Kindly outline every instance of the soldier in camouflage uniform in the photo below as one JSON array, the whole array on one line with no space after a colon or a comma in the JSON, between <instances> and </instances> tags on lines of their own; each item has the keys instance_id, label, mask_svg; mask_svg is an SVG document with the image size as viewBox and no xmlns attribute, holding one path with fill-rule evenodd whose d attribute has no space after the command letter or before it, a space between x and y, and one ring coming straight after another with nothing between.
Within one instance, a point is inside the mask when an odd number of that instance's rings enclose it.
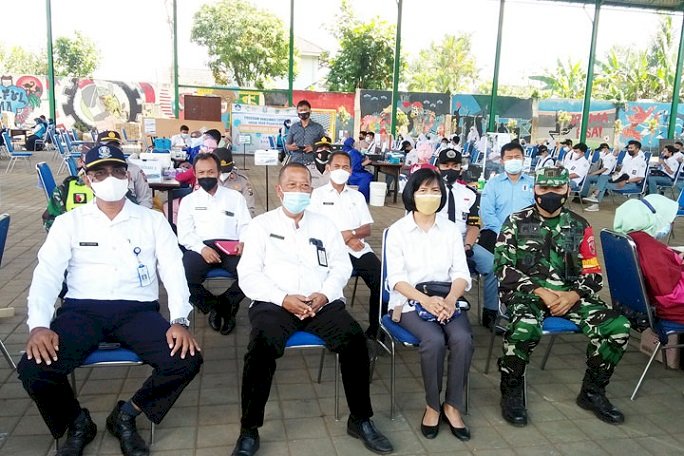
<instances>
[{"instance_id":1,"label":"soldier in camouflage uniform","mask_svg":"<svg viewBox=\"0 0 684 456\"><path fill-rule=\"evenodd\" d=\"M590 339L587 349L587 367L581 390L576 401L579 406L594 413L599 419L612 424L621 424L624 420L623 414L609 402L605 395L605 388L627 345L630 327L628 320L618 312L606 306L597 295L602 286L601 270L596 253L593 231L586 220L563 206L568 196L568 171L562 168L544 168L537 171L535 182L535 205L512 214L503 226L495 249L495 270L498 276L501 301L507 306L510 322L504 337L503 355L498 361L501 378L501 405L503 418L513 425L524 426L528 423L523 397L523 377L531 353L541 339L543 319L551 315L564 318L576 323Z\"/></svg>"}]
</instances>

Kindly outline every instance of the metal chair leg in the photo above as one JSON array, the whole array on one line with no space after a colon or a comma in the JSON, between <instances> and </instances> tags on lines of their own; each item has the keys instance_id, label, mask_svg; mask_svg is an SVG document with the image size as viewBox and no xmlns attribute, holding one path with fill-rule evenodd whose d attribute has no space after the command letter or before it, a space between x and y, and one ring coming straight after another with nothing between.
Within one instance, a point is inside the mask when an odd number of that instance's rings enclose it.
<instances>
[{"instance_id":1,"label":"metal chair leg","mask_svg":"<svg viewBox=\"0 0 684 456\"><path fill-rule=\"evenodd\" d=\"M390 413L390 419L394 421L395 411L395 345L394 340L390 337L391 354L390 377L390 398L391 402Z\"/></svg>"},{"instance_id":2,"label":"metal chair leg","mask_svg":"<svg viewBox=\"0 0 684 456\"><path fill-rule=\"evenodd\" d=\"M317 379L317 383L320 384L321 382L325 356L326 351L326 347L321 350L321 352L318 375Z\"/></svg>"},{"instance_id":3,"label":"metal chair leg","mask_svg":"<svg viewBox=\"0 0 684 456\"><path fill-rule=\"evenodd\" d=\"M155 439L155 424L154 422L150 422L150 429L149 442L150 447L154 445Z\"/></svg>"},{"instance_id":4,"label":"metal chair leg","mask_svg":"<svg viewBox=\"0 0 684 456\"><path fill-rule=\"evenodd\" d=\"M355 278L354 286L352 296L350 307L352 307L353 308L355 300L357 289L359 277L358 274Z\"/></svg>"},{"instance_id":5,"label":"metal chair leg","mask_svg":"<svg viewBox=\"0 0 684 456\"><path fill-rule=\"evenodd\" d=\"M541 370L544 370L548 359L550 355L553 345L557 336L553 333L550 337L549 344L542 360L541 366Z\"/></svg>"},{"instance_id":6,"label":"metal chair leg","mask_svg":"<svg viewBox=\"0 0 684 456\"><path fill-rule=\"evenodd\" d=\"M630 398L632 400L634 400L638 391L640 388L651 365L655 358L661 350L661 343L659 339L647 364L644 369L640 378Z\"/></svg>"},{"instance_id":7,"label":"metal chair leg","mask_svg":"<svg viewBox=\"0 0 684 456\"><path fill-rule=\"evenodd\" d=\"M496 330L498 326L503 318L500 314L496 319L494 323L494 327L492 329L488 351L486 363L484 371L485 374L488 374L494 345L496 336Z\"/></svg>"},{"instance_id":8,"label":"metal chair leg","mask_svg":"<svg viewBox=\"0 0 684 456\"><path fill-rule=\"evenodd\" d=\"M335 420L338 421L340 420L339 399L339 381L340 373L339 358L339 354L336 353L335 356Z\"/></svg>"},{"instance_id":9,"label":"metal chair leg","mask_svg":"<svg viewBox=\"0 0 684 456\"><path fill-rule=\"evenodd\" d=\"M9 352L4 344L2 340L0 340L0 349L6 360L12 369L16 371L16 365Z\"/></svg>"}]
</instances>

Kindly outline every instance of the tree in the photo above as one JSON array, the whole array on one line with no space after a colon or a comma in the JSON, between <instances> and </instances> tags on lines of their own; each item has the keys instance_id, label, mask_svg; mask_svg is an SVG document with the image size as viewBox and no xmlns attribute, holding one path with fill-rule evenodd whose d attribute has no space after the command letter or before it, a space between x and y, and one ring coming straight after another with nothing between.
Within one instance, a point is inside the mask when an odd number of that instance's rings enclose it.
<instances>
[{"instance_id":1,"label":"tree","mask_svg":"<svg viewBox=\"0 0 684 456\"><path fill-rule=\"evenodd\" d=\"M207 47L210 59L209 66L217 83L222 84L233 83L240 87L251 87L262 88L274 78L286 76L288 72L289 43L283 22L276 16L268 11L257 8L246 0L222 0L212 5L203 5L195 15L190 40L200 45Z\"/></svg>"},{"instance_id":2,"label":"tree","mask_svg":"<svg viewBox=\"0 0 684 456\"><path fill-rule=\"evenodd\" d=\"M570 58L565 64L558 58L556 70L546 70L545 75L531 76L530 79L542 82L544 86L542 90L548 92L548 96L554 96L562 98L584 98L586 79L586 71L581 62L573 62Z\"/></svg>"},{"instance_id":3,"label":"tree","mask_svg":"<svg viewBox=\"0 0 684 456\"><path fill-rule=\"evenodd\" d=\"M341 10L336 21L337 26L333 30L333 34L339 41L340 50L332 59L326 59L329 67L329 73L327 77L328 89L332 91L344 91L351 92L358 88L385 90L392 87L392 82L394 62L394 51L396 27L377 17L363 23L355 17L349 4L343 0ZM402 67L406 67L404 62L400 62Z\"/></svg>"},{"instance_id":4,"label":"tree","mask_svg":"<svg viewBox=\"0 0 684 456\"><path fill-rule=\"evenodd\" d=\"M74 39L67 37L58 37L55 42L54 51L54 67L56 76L87 77L91 77L98 65L100 60L99 53L93 41L89 38L76 30Z\"/></svg>"},{"instance_id":5,"label":"tree","mask_svg":"<svg viewBox=\"0 0 684 456\"><path fill-rule=\"evenodd\" d=\"M412 64L408 79L408 89L412 91L440 92L459 93L472 91L479 74L476 64L476 59L471 53L471 35L462 33L458 35L446 35L440 43L432 42L428 48L420 51L417 58Z\"/></svg>"},{"instance_id":6,"label":"tree","mask_svg":"<svg viewBox=\"0 0 684 456\"><path fill-rule=\"evenodd\" d=\"M0 73L5 74L11 73L18 74L42 75L47 74L47 60L45 54L40 52L36 53L26 50L19 46L14 46L7 50L0 44Z\"/></svg>"}]
</instances>

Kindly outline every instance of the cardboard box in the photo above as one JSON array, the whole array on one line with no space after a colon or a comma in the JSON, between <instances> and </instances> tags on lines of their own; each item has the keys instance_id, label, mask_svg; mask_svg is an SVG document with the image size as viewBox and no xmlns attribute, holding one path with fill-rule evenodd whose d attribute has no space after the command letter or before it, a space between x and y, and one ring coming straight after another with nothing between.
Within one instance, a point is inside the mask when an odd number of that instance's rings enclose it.
<instances>
[{"instance_id":1,"label":"cardboard box","mask_svg":"<svg viewBox=\"0 0 684 456\"><path fill-rule=\"evenodd\" d=\"M649 328L641 333L640 351L646 354L650 357L652 354L658 341L658 338L654 332ZM667 367L674 369L681 369L680 360L680 355L681 349L675 348L663 351L654 359L661 363L663 362L663 353L667 359ZM668 344L675 345L678 343L678 334L669 336Z\"/></svg>"}]
</instances>

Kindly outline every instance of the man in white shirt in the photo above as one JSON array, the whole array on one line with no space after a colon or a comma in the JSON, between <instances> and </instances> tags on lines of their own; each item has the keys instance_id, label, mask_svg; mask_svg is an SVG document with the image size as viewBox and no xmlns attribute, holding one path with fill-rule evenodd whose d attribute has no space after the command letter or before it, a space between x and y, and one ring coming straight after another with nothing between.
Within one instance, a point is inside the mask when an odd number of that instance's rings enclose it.
<instances>
[{"instance_id":1,"label":"man in white shirt","mask_svg":"<svg viewBox=\"0 0 684 456\"><path fill-rule=\"evenodd\" d=\"M113 146L97 146L86 153L86 181L96 196L95 201L78 207L57 217L39 254L28 297L28 324L30 332L25 354L19 363L18 372L25 389L34 401L54 437L67 436L57 452L58 456L80 455L86 445L94 439L98 428L76 399L67 377L103 341L118 342L135 353L155 370L128 402L120 401L106 420L107 429L119 439L122 452L127 455L149 455L149 450L136 429L135 419L142 411L154 424L161 421L184 389L198 372L202 361L197 343L188 331L189 297L176 238L163 214L138 206L126 199L127 185L126 162L122 151ZM159 312L157 270L167 289L170 323ZM55 318L54 304L63 286L66 271L67 292Z\"/></svg>"},{"instance_id":2,"label":"man in white shirt","mask_svg":"<svg viewBox=\"0 0 684 456\"><path fill-rule=\"evenodd\" d=\"M181 125L180 129L180 133L172 136L171 139L171 148L179 148L183 149L187 148L191 146L191 140L189 132L189 127L185 125Z\"/></svg>"},{"instance_id":3,"label":"man in white shirt","mask_svg":"<svg viewBox=\"0 0 684 456\"><path fill-rule=\"evenodd\" d=\"M658 191L658 187L671 187L673 183L680 166L680 163L674 155L676 151L675 147L671 145L666 145L663 149L659 158L659 165L657 169L653 169L651 170L647 179L649 194L656 194Z\"/></svg>"},{"instance_id":4,"label":"man in white shirt","mask_svg":"<svg viewBox=\"0 0 684 456\"><path fill-rule=\"evenodd\" d=\"M314 189L311 198L310 210L326 216L334 222L341 234L346 245L354 271L362 278L370 290L369 309L369 326L366 332L366 336L372 339L376 339L379 326L379 307L381 280L381 263L365 239L370 235L373 221L364 197L360 192L346 185L351 173L351 160L348 154L341 152L334 152L330 156L326 169L330 177L330 184Z\"/></svg>"},{"instance_id":5,"label":"man in white shirt","mask_svg":"<svg viewBox=\"0 0 684 456\"><path fill-rule=\"evenodd\" d=\"M599 205L605 194L606 190L626 190L635 191L641 189L642 181L646 178L646 174L648 166L644 154L641 150L641 142L634 140L630 140L627 144L627 153L623 159L620 171L614 174L611 180L602 186L597 184L597 189L598 193L597 197L588 197L584 200L594 203L583 210L590 212L595 212L600 210Z\"/></svg>"},{"instance_id":6,"label":"man in white shirt","mask_svg":"<svg viewBox=\"0 0 684 456\"><path fill-rule=\"evenodd\" d=\"M214 154L200 154L195 158L194 169L199 188L181 200L178 211L177 224L179 242L186 250L182 257L186 276L191 295L190 302L205 313L209 310L209 323L212 328L225 336L235 328L235 315L244 296L236 280L227 291L217 298L218 302L213 308L206 302L210 294L201 286L211 269L223 268L237 278L237 267L242 250L242 244L237 243L232 252L226 252L217 245L217 241L233 240L239 241L245 228L252 219L244 197L237 191L219 185L220 159Z\"/></svg>"},{"instance_id":7,"label":"man in white shirt","mask_svg":"<svg viewBox=\"0 0 684 456\"><path fill-rule=\"evenodd\" d=\"M565 168L569 170L570 186L571 191L579 191L583 182L586 177L590 167L590 162L586 159L585 154L588 149L587 145L583 143L576 143L573 147L565 164Z\"/></svg>"},{"instance_id":8,"label":"man in white shirt","mask_svg":"<svg viewBox=\"0 0 684 456\"><path fill-rule=\"evenodd\" d=\"M678 161L680 163L684 162L684 144L682 141L678 140L674 142L675 151L673 155Z\"/></svg>"},{"instance_id":9,"label":"man in white shirt","mask_svg":"<svg viewBox=\"0 0 684 456\"><path fill-rule=\"evenodd\" d=\"M276 360L283 355L287 339L298 329L320 336L331 350L339 354L342 378L350 411L347 429L349 435L361 439L366 447L380 455L393 452L392 444L375 427L370 418L373 414L369 393L369 357L363 332L360 326L346 310L343 290L350 276L352 268L342 235L332 221L324 216L304 209L310 204L311 178L307 166L297 163L290 163L281 169L276 190L283 206L254 218L243 236L245 248L238 269L242 288L246 295L254 301L249 310L249 317L252 328L243 370L241 431L232 456L252 456L259 448L259 427L263 426L264 412L276 367Z\"/></svg>"},{"instance_id":10,"label":"man in white shirt","mask_svg":"<svg viewBox=\"0 0 684 456\"><path fill-rule=\"evenodd\" d=\"M544 168L555 167L555 159L549 154L548 147L543 144L538 147L538 154L537 161L535 167L535 172L540 169Z\"/></svg>"},{"instance_id":11,"label":"man in white shirt","mask_svg":"<svg viewBox=\"0 0 684 456\"><path fill-rule=\"evenodd\" d=\"M602 143L599 147L600 156L597 164L595 170L591 171L591 166L587 178L587 183L582 190L580 195L584 200L589 196L589 192L592 185L596 185L597 189L601 187L605 188L609 180L611 175L615 169L619 152L617 148L613 151L611 151L607 143ZM591 194L592 199L598 197L598 191L596 191Z\"/></svg>"},{"instance_id":12,"label":"man in white shirt","mask_svg":"<svg viewBox=\"0 0 684 456\"><path fill-rule=\"evenodd\" d=\"M482 325L489 328L494 322L498 313L499 306L498 293L498 282L493 269L494 255L486 249L477 243L480 231L480 197L476 190L461 183L462 177L461 171L462 157L459 151L451 149L446 149L441 151L438 157L438 166L446 185L447 191L447 201L438 215L447 218L456 224L464 242L464 250L469 262L473 263L469 266L482 275L482 279L484 283L484 308L482 314Z\"/></svg>"}]
</instances>

